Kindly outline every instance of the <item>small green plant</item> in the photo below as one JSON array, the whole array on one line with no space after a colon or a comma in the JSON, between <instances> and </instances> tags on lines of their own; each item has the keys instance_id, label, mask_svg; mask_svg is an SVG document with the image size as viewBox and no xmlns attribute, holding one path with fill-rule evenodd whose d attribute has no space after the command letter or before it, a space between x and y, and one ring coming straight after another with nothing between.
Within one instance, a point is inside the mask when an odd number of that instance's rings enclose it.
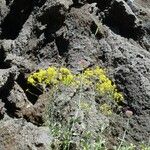
<instances>
[{"instance_id":1,"label":"small green plant","mask_svg":"<svg viewBox=\"0 0 150 150\"><path fill-rule=\"evenodd\" d=\"M94 25L95 23L96 29L96 30L94 34L96 36L98 34L102 36L100 37L104 37L105 33L102 23L102 20L98 21L92 14L91 17L93 21Z\"/></svg>"},{"instance_id":2,"label":"small green plant","mask_svg":"<svg viewBox=\"0 0 150 150\"><path fill-rule=\"evenodd\" d=\"M71 143L72 132L70 131L70 127L68 126L62 126L59 122L58 124L54 124L52 128L51 126L52 132L52 133L55 138L51 146L52 149L57 149L55 148L61 149L61 146L63 150L65 150L69 149L70 141Z\"/></svg>"},{"instance_id":3,"label":"small green plant","mask_svg":"<svg viewBox=\"0 0 150 150\"><path fill-rule=\"evenodd\" d=\"M147 145L142 142L142 144L140 146L141 150L150 150L150 143Z\"/></svg>"},{"instance_id":4,"label":"small green plant","mask_svg":"<svg viewBox=\"0 0 150 150\"><path fill-rule=\"evenodd\" d=\"M77 135L81 138L80 142L78 146L82 148L84 150L106 150L106 145L105 147L106 142L105 138L102 136L102 132L100 132L98 136L91 140L93 138L88 134L84 133L84 136L80 135L74 130L75 126L75 125L80 123L80 120L79 113L81 109L85 109L87 111L91 109L89 104L84 102L82 102L83 94L83 89L90 88L92 88L97 95L103 96L108 95L113 102L118 103L123 100L123 95L119 92L118 91L116 86L107 76L105 71L101 68L97 66L98 67L89 68L82 72L78 74L75 74L71 72L68 68L62 67L59 68L52 66L47 69L41 69L38 71L29 75L28 80L27 78L28 83L36 87L40 85L45 88L51 88L52 93L51 94L51 99L56 99L53 97L62 86L69 87L73 87L79 90L79 97L77 101L78 105L78 107L75 111L75 115L64 124L55 121L53 117L53 110L52 111L51 109L50 122L50 128L52 129L52 133L55 138L51 148L56 149L69 150L73 141L73 137ZM100 106L100 110L106 115L110 115L112 112L111 108L108 104L104 104Z\"/></svg>"},{"instance_id":5,"label":"small green plant","mask_svg":"<svg viewBox=\"0 0 150 150\"><path fill-rule=\"evenodd\" d=\"M130 143L131 144L125 144L123 145L118 149L123 150L135 150L136 146L134 144Z\"/></svg>"},{"instance_id":6,"label":"small green plant","mask_svg":"<svg viewBox=\"0 0 150 150\"><path fill-rule=\"evenodd\" d=\"M101 112L106 115L108 116L112 115L112 111L113 113L111 106L106 103L103 104L99 106Z\"/></svg>"},{"instance_id":7,"label":"small green plant","mask_svg":"<svg viewBox=\"0 0 150 150\"><path fill-rule=\"evenodd\" d=\"M91 108L90 104L86 102L81 102L80 104L80 108L86 111L89 111Z\"/></svg>"},{"instance_id":8,"label":"small green plant","mask_svg":"<svg viewBox=\"0 0 150 150\"><path fill-rule=\"evenodd\" d=\"M106 145L105 147L106 141L104 138L98 136L96 140L91 143L92 142L88 142L88 141L90 138L90 137L87 139L82 138L84 139L82 139L81 144L82 150L107 150Z\"/></svg>"}]
</instances>

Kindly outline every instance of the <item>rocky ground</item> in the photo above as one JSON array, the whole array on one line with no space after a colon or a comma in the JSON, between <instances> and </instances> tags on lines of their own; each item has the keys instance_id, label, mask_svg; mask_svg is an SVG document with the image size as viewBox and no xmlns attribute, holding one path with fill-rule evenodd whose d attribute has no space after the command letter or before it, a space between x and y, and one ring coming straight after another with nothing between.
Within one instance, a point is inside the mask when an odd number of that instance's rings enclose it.
<instances>
[{"instance_id":1,"label":"rocky ground","mask_svg":"<svg viewBox=\"0 0 150 150\"><path fill-rule=\"evenodd\" d=\"M106 136L108 148L111 149L118 141L118 137L122 137L124 131L126 126L127 118L125 115L126 110L132 111L134 116L130 119L129 128L125 140L131 142L138 146L143 142L147 143L150 139L150 0L136 0L132 3L121 0L36 0L0 0L0 150L42 150L50 149L50 145L54 138L49 127L44 124L45 111L48 103L48 93L44 93L40 90L27 84L27 76L31 73L41 68L46 68L52 65L65 65L73 71L78 72L86 68L96 65L106 68L109 76L116 84L119 90L123 93L125 100L120 104L121 110L115 113L112 117L108 117L99 112L96 108L99 102L91 96L88 100L86 91L83 101L87 101L91 102L92 109L89 113L87 118L82 120L82 124L87 125L85 130L92 130L96 133L102 122L108 125L109 127L104 134ZM75 108L75 102L78 96L73 89L62 89L61 93L55 97L55 103L54 112L59 115L55 118L67 118ZM84 61L84 67L79 66L80 61ZM80 116L84 116L82 111Z\"/></svg>"}]
</instances>

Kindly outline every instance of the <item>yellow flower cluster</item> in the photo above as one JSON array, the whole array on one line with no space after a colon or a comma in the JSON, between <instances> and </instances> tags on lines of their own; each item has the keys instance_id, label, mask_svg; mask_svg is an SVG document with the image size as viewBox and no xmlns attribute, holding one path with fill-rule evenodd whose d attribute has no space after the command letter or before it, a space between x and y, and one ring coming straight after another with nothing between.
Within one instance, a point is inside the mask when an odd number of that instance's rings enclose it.
<instances>
[{"instance_id":1,"label":"yellow flower cluster","mask_svg":"<svg viewBox=\"0 0 150 150\"><path fill-rule=\"evenodd\" d=\"M118 102L123 100L123 95L117 91L116 85L111 83L113 82L107 77L105 72L104 69L101 68L97 66L96 68L89 69L85 70L84 74L83 72L83 76L85 79L83 80L87 80L87 83L91 83L92 80L92 84L96 82L96 90L102 95L108 94L110 95Z\"/></svg>"},{"instance_id":2,"label":"yellow flower cluster","mask_svg":"<svg viewBox=\"0 0 150 150\"><path fill-rule=\"evenodd\" d=\"M68 69L64 67L58 68L52 66L45 70L41 69L39 71L32 74L28 77L28 83L33 85L36 86L36 84L54 85L59 84L63 84L67 86L75 85L79 85L81 84L84 86L93 86L97 92L102 95L108 94L110 95L118 102L123 100L123 98L122 94L118 92L115 84L112 84L112 81L107 77L105 72L104 69L100 68L101 67L90 68L86 69L83 73L76 75L75 75Z\"/></svg>"},{"instance_id":3,"label":"yellow flower cluster","mask_svg":"<svg viewBox=\"0 0 150 150\"><path fill-rule=\"evenodd\" d=\"M75 76L72 74L70 70L64 67L61 67L60 70L59 76L59 80L65 85L69 85L73 83L74 79Z\"/></svg>"},{"instance_id":4,"label":"yellow flower cluster","mask_svg":"<svg viewBox=\"0 0 150 150\"><path fill-rule=\"evenodd\" d=\"M29 76L27 81L29 81L27 82L33 85L36 85L37 83L40 84L44 84L48 85L53 84L57 84L57 80L58 72L56 68L54 67L50 67L46 70L40 69L39 71L34 73Z\"/></svg>"}]
</instances>

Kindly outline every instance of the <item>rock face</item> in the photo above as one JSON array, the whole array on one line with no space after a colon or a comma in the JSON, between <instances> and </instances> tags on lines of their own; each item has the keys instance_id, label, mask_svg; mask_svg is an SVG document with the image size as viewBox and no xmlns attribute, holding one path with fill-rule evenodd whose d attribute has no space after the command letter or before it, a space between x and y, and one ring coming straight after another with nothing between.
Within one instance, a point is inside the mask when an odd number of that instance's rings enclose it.
<instances>
[{"instance_id":1,"label":"rock face","mask_svg":"<svg viewBox=\"0 0 150 150\"><path fill-rule=\"evenodd\" d=\"M129 131L126 136L126 140L138 145L143 141L148 143L150 132L150 48L150 1L137 0L132 3L127 2L123 0L107 0L105 1L93 0L11 0L1 0L0 3L0 123L0 150L26 150L30 149L41 150L49 149L49 145L53 139L48 127L44 127L46 109L49 102L48 92L44 93L41 89L33 87L27 84L27 77L31 72L36 71L41 68L46 68L51 65L66 65L73 71L77 73L91 66L98 65L107 68L109 77L116 83L118 88L124 95L125 101L120 105L122 108L119 113L114 115L113 120L100 113L96 110L97 104L95 97L91 103L92 109L85 121L84 112L80 112L83 119L81 125L87 125L88 129L96 133L102 120L109 125L110 132L106 134L110 148L118 142L118 137L122 137L127 119L125 115L125 110L131 110L133 113L129 126ZM56 96L54 112L54 116L66 119L70 117L71 113L76 108L74 101L78 98L74 91L69 91L70 95L63 89L61 94ZM86 97L89 94L85 92L85 97L84 101L92 101ZM79 65L81 61L84 61L84 66Z\"/></svg>"},{"instance_id":2,"label":"rock face","mask_svg":"<svg viewBox=\"0 0 150 150\"><path fill-rule=\"evenodd\" d=\"M38 149L44 150L48 150L50 146L49 144L51 140L51 139L48 127L39 127L39 128L30 123L28 123L24 120L20 119L10 119L6 121L3 121L0 126L0 143L1 141L0 149L9 150L9 149L14 150L24 149L28 150L33 149L40 150Z\"/></svg>"}]
</instances>

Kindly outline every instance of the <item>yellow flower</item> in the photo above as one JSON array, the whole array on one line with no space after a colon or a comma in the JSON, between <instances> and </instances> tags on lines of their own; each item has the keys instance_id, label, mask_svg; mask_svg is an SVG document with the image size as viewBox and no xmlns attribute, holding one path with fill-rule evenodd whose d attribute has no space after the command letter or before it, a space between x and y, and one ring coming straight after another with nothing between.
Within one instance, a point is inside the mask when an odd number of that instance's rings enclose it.
<instances>
[{"instance_id":1,"label":"yellow flower","mask_svg":"<svg viewBox=\"0 0 150 150\"><path fill-rule=\"evenodd\" d=\"M32 76L33 75L30 75L27 80L28 83L32 85L35 85L35 81Z\"/></svg>"},{"instance_id":2,"label":"yellow flower","mask_svg":"<svg viewBox=\"0 0 150 150\"><path fill-rule=\"evenodd\" d=\"M95 69L94 68L94 73L96 76L105 75L105 71L99 67L97 65Z\"/></svg>"},{"instance_id":3,"label":"yellow flower","mask_svg":"<svg viewBox=\"0 0 150 150\"><path fill-rule=\"evenodd\" d=\"M68 75L62 78L62 80L63 84L68 85L69 85L73 82L74 78L75 77L71 74Z\"/></svg>"},{"instance_id":4,"label":"yellow flower","mask_svg":"<svg viewBox=\"0 0 150 150\"><path fill-rule=\"evenodd\" d=\"M104 69L101 68L97 66L96 68L90 68L86 69L83 73L76 75L75 75L68 69L64 67L59 68L61 69L52 66L45 70L41 69L37 72L30 75L27 80L29 84L34 85L34 86L39 83L41 84L50 85L57 85L60 83L61 83L67 86L73 86L77 88L81 86L79 85L82 85L82 87L94 87L99 93L99 94L103 95L107 94L113 98L116 102L119 102L123 100L123 95L117 91L116 85L114 83L112 86L112 82L106 75Z\"/></svg>"},{"instance_id":5,"label":"yellow flower","mask_svg":"<svg viewBox=\"0 0 150 150\"><path fill-rule=\"evenodd\" d=\"M57 84L58 80L57 81L58 72L56 68L54 67L50 67L45 71L47 71L47 75L45 81L43 81L47 84Z\"/></svg>"},{"instance_id":6,"label":"yellow flower","mask_svg":"<svg viewBox=\"0 0 150 150\"><path fill-rule=\"evenodd\" d=\"M124 99L122 94L116 91L115 91L113 95L114 99L118 102L122 101Z\"/></svg>"},{"instance_id":7,"label":"yellow flower","mask_svg":"<svg viewBox=\"0 0 150 150\"><path fill-rule=\"evenodd\" d=\"M39 72L33 74L34 78L38 80L39 83L42 83L46 77L46 70L44 70L40 69Z\"/></svg>"},{"instance_id":8,"label":"yellow flower","mask_svg":"<svg viewBox=\"0 0 150 150\"><path fill-rule=\"evenodd\" d=\"M102 82L106 82L108 79L104 74L100 74L99 76L99 80Z\"/></svg>"},{"instance_id":9,"label":"yellow flower","mask_svg":"<svg viewBox=\"0 0 150 150\"><path fill-rule=\"evenodd\" d=\"M47 70L48 77L49 76L56 76L57 74L57 69L54 67L49 67Z\"/></svg>"},{"instance_id":10,"label":"yellow flower","mask_svg":"<svg viewBox=\"0 0 150 150\"><path fill-rule=\"evenodd\" d=\"M96 89L102 93L102 94L110 92L108 93L111 93L114 88L113 87L110 80L107 81L102 83L98 83L97 82Z\"/></svg>"},{"instance_id":11,"label":"yellow flower","mask_svg":"<svg viewBox=\"0 0 150 150\"><path fill-rule=\"evenodd\" d=\"M60 73L63 75L67 75L71 74L71 71L68 69L64 67L61 67L60 69Z\"/></svg>"},{"instance_id":12,"label":"yellow flower","mask_svg":"<svg viewBox=\"0 0 150 150\"><path fill-rule=\"evenodd\" d=\"M94 75L94 74L93 70L88 69L86 70L85 71L83 75L88 78L95 76Z\"/></svg>"}]
</instances>

